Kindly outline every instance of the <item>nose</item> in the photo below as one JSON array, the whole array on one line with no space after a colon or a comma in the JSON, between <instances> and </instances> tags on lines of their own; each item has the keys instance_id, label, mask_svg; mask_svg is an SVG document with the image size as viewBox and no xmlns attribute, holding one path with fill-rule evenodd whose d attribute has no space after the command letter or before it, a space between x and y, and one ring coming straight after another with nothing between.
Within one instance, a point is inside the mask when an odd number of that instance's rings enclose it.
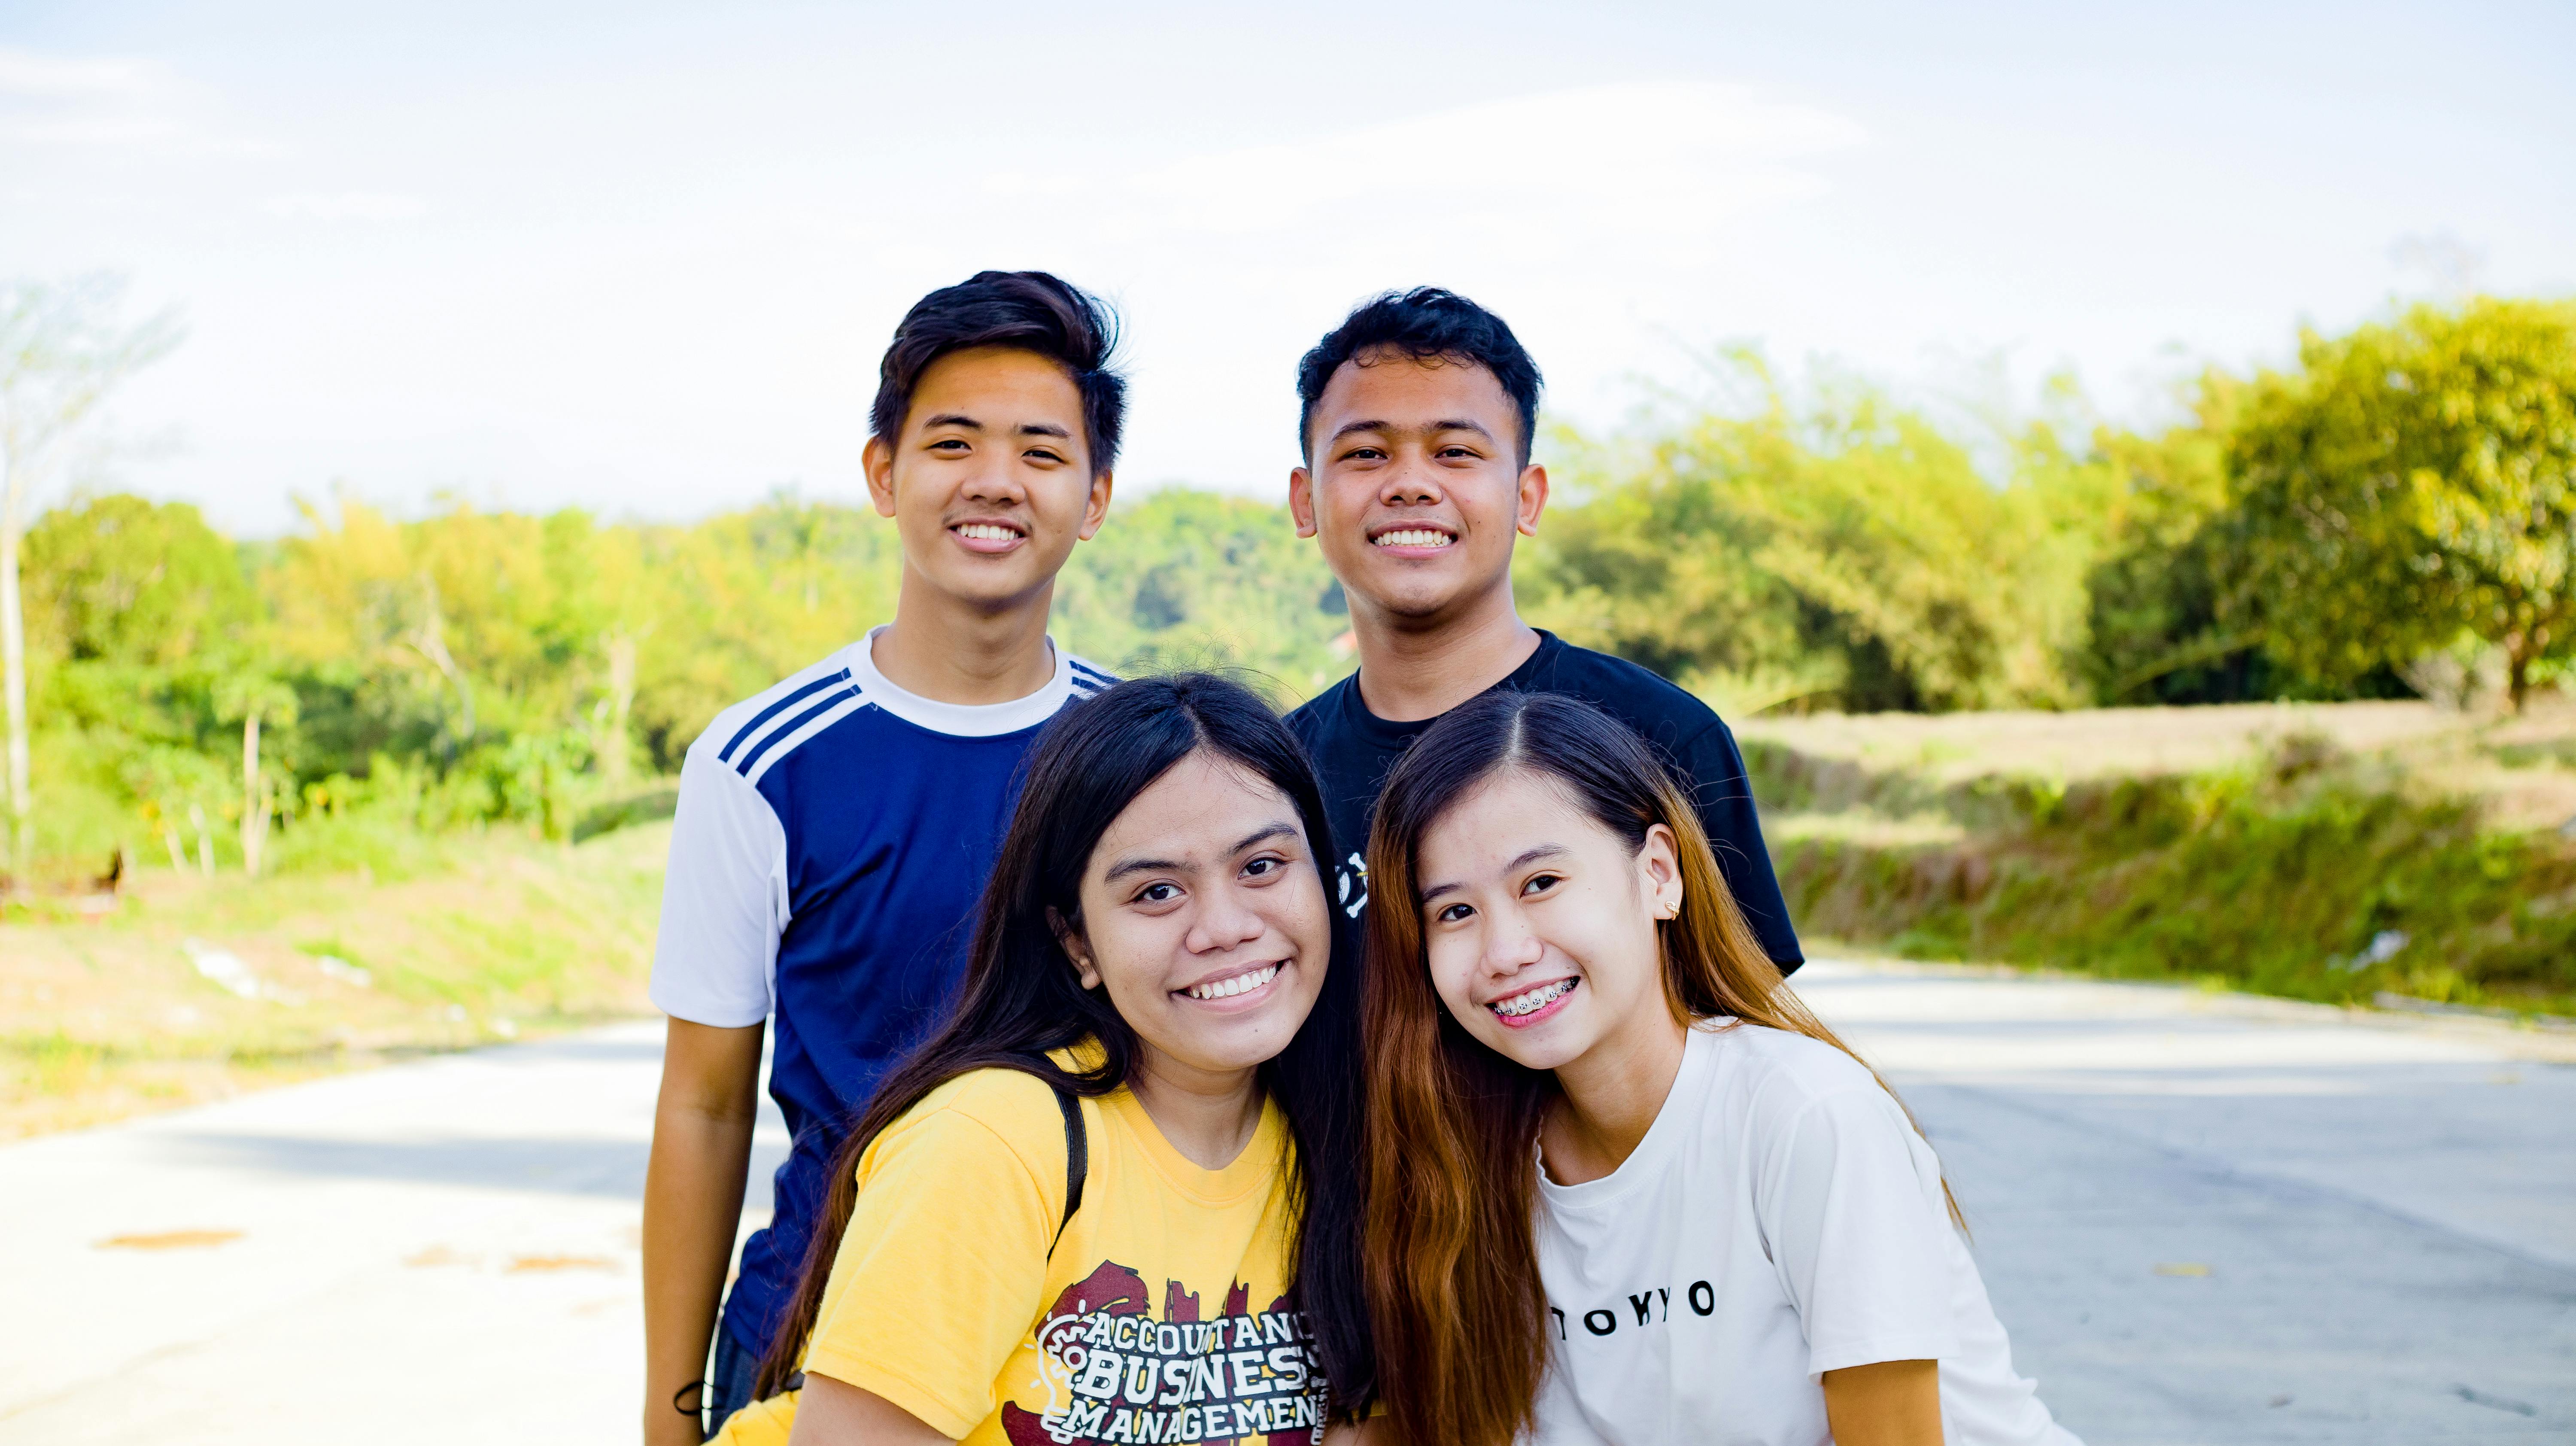
<instances>
[{"instance_id":1,"label":"nose","mask_svg":"<svg viewBox=\"0 0 2576 1446\"><path fill-rule=\"evenodd\" d=\"M1026 481L1020 474L1015 455L998 448L983 451L961 486L960 495L963 499L999 506L1014 506L1024 503L1028 497Z\"/></svg>"},{"instance_id":2,"label":"nose","mask_svg":"<svg viewBox=\"0 0 2576 1446\"><path fill-rule=\"evenodd\" d=\"M1480 958L1480 965L1492 979L1505 979L1541 961L1545 948L1537 935L1513 913L1506 911L1489 915Z\"/></svg>"},{"instance_id":3,"label":"nose","mask_svg":"<svg viewBox=\"0 0 2576 1446\"><path fill-rule=\"evenodd\" d=\"M1379 499L1383 506L1419 506L1439 503L1445 495L1438 481L1437 473L1416 450L1407 449L1398 453L1394 465L1386 469L1381 481Z\"/></svg>"},{"instance_id":4,"label":"nose","mask_svg":"<svg viewBox=\"0 0 2576 1446\"><path fill-rule=\"evenodd\" d=\"M1203 893L1201 906L1183 943L1192 953L1221 953L1259 938L1266 928L1262 917L1252 909L1234 887L1220 887Z\"/></svg>"}]
</instances>

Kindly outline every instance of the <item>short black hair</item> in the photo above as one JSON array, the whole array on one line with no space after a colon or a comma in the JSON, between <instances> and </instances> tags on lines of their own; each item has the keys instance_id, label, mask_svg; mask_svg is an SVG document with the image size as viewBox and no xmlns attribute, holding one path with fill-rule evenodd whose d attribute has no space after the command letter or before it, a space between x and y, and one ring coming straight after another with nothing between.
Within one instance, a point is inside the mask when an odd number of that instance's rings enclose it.
<instances>
[{"instance_id":1,"label":"short black hair","mask_svg":"<svg viewBox=\"0 0 2576 1446\"><path fill-rule=\"evenodd\" d=\"M1341 365L1376 349L1394 349L1420 360L1442 359L1479 365L1492 373L1516 406L1520 428L1519 463L1528 465L1543 377L1534 361L1499 315L1447 289L1425 286L1402 292L1390 291L1362 304L1301 359L1296 384L1302 402L1299 425L1301 455L1311 464L1311 415L1331 378Z\"/></svg>"},{"instance_id":2,"label":"short black hair","mask_svg":"<svg viewBox=\"0 0 2576 1446\"><path fill-rule=\"evenodd\" d=\"M1111 364L1118 339L1118 317L1109 304L1045 271L986 271L922 297L904 316L881 362L881 379L871 410L871 436L892 446L898 439L921 375L939 358L957 351L980 347L1004 347L1032 352L1064 366L1082 396L1087 449L1095 477L1110 471L1119 452L1125 407L1126 380Z\"/></svg>"}]
</instances>

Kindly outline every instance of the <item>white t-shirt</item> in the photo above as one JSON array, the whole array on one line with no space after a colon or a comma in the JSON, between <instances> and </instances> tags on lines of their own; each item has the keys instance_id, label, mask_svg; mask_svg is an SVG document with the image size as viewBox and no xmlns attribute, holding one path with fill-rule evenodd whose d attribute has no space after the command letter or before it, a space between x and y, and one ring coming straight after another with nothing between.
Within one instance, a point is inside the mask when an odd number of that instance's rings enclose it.
<instances>
[{"instance_id":1,"label":"white t-shirt","mask_svg":"<svg viewBox=\"0 0 2576 1446\"><path fill-rule=\"evenodd\" d=\"M1820 1376L1833 1369L1893 1360L1938 1359L1946 1446L2077 1446L2011 1367L2008 1342L1961 1237L1947 1217L1937 1157L1870 1073L1845 1053L1799 1034L1716 1020L1691 1029L1675 1084L1642 1143L1610 1176L1570 1187L1541 1176L1537 1239L1552 1356L1536 1409L1535 1443L1725 1443L1729 1446L1820 1446L1830 1440Z\"/></svg>"}]
</instances>

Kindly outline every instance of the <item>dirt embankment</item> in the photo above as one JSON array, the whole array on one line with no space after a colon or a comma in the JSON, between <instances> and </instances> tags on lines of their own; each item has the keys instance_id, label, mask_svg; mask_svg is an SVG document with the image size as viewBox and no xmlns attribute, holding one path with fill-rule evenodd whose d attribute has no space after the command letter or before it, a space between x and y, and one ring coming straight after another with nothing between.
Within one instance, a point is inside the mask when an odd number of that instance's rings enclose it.
<instances>
[{"instance_id":1,"label":"dirt embankment","mask_svg":"<svg viewBox=\"0 0 2576 1446\"><path fill-rule=\"evenodd\" d=\"M2463 715L2416 703L1755 720L1739 727L1785 888L1804 929L1925 958L2004 960L2142 977L2193 977L2300 998L2366 1003L2383 995L2513 1009L2576 1013L2576 845L2560 829L2576 818L2576 707L2554 706L2517 718Z\"/></svg>"},{"instance_id":2,"label":"dirt embankment","mask_svg":"<svg viewBox=\"0 0 2576 1446\"><path fill-rule=\"evenodd\" d=\"M645 991L669 826L656 824L566 847L498 833L455 841L415 877L380 880L363 871L248 879L144 868L107 907L75 896L18 903L0 917L0 1138L74 1127L390 1058L535 1035L650 1010Z\"/></svg>"}]
</instances>

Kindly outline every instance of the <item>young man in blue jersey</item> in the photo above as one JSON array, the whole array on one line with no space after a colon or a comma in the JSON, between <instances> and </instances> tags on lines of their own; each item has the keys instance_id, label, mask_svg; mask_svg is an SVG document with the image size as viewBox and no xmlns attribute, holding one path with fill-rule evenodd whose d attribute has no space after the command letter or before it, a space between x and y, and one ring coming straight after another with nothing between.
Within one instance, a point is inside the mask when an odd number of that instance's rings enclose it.
<instances>
[{"instance_id":1,"label":"young man in blue jersey","mask_svg":"<svg viewBox=\"0 0 2576 1446\"><path fill-rule=\"evenodd\" d=\"M1509 573L1517 535L1535 535L1549 492L1545 469L1530 460L1541 376L1533 360L1498 316L1446 290L1422 288L1365 302L1303 358L1298 371L1302 464L1290 473L1290 504L1300 535L1315 538L1348 601L1360 669L1290 716L1318 768L1340 858L1335 881L1344 947L1355 948L1368 893L1363 851L1379 786L1391 761L1443 713L1493 688L1582 696L1630 724L1694 782L1700 815L1737 904L1777 966L1794 972L1803 956L1766 851L1740 753L1729 729L1705 703L1639 665L1569 644L1526 623L1517 612Z\"/></svg>"},{"instance_id":2,"label":"young man in blue jersey","mask_svg":"<svg viewBox=\"0 0 2576 1446\"><path fill-rule=\"evenodd\" d=\"M1056 572L1105 519L1124 408L1124 380L1110 368L1115 319L1103 303L1043 272L987 272L923 298L904 319L883 361L864 460L872 503L897 525L904 560L895 618L854 643L719 715L687 752L650 993L670 1018L644 1206L647 1443L693 1443L749 1398L751 1378L803 1261L840 1128L944 1007L961 973L971 916L1011 811L1016 771L1037 730L1061 707L1108 684L1107 674L1057 649L1045 631ZM775 1022L770 1084L793 1138L773 1185L772 1223L746 1241L731 1295L723 1292L743 1199L765 1027Z\"/></svg>"}]
</instances>

